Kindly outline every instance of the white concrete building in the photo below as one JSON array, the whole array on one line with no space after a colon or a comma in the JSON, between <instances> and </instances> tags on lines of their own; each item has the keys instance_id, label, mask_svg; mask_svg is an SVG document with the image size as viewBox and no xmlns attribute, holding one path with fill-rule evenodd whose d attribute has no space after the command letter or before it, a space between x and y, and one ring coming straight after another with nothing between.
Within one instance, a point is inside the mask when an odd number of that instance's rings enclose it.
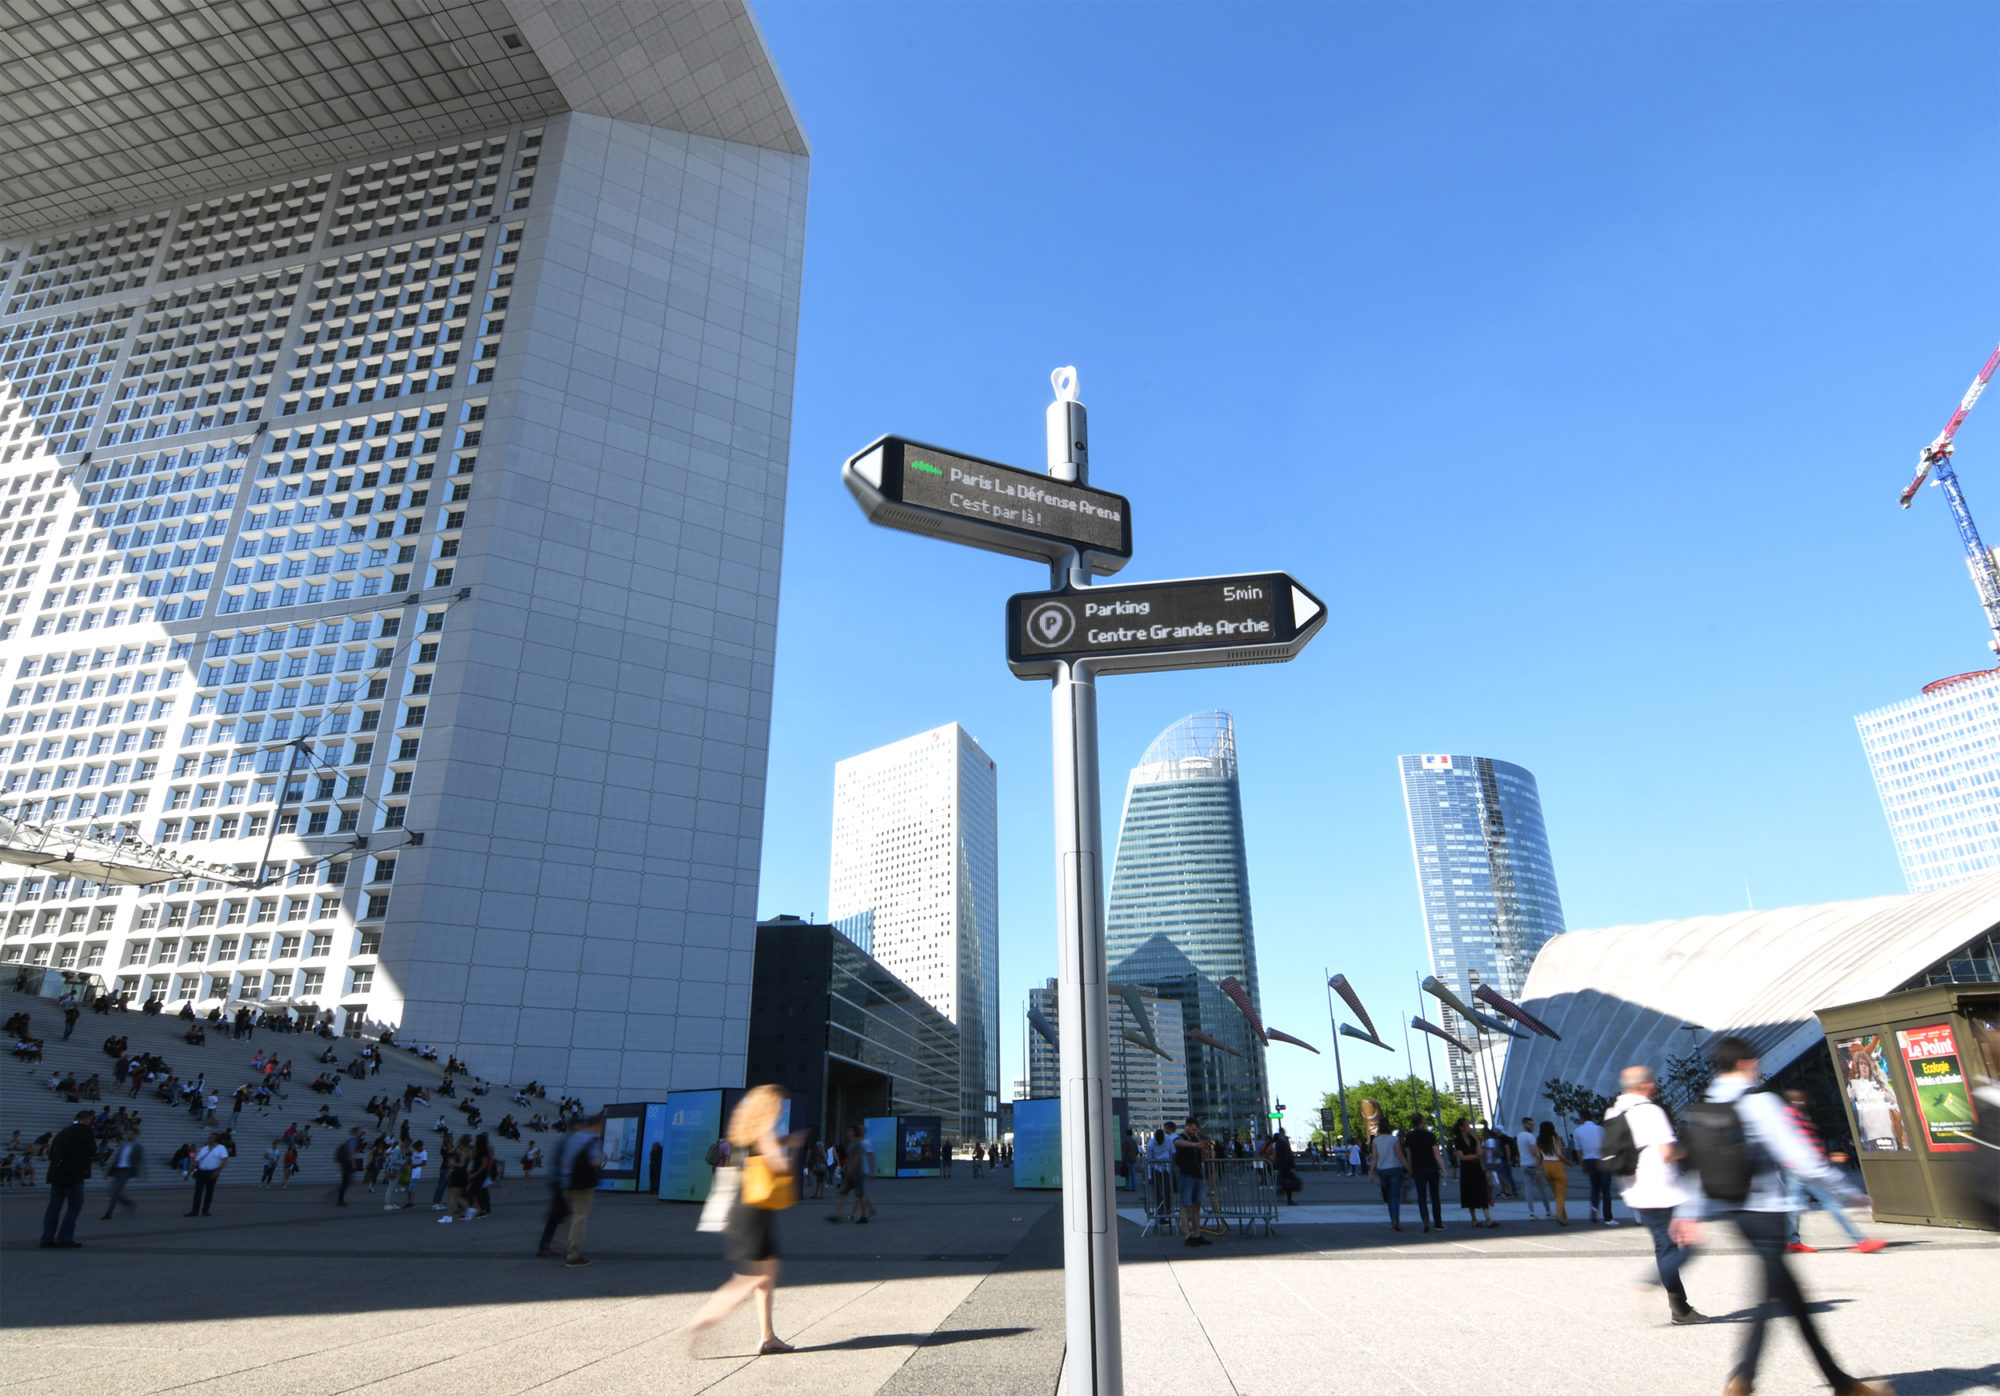
<instances>
[{"instance_id":1,"label":"white concrete building","mask_svg":"<svg viewBox=\"0 0 2000 1396\"><path fill-rule=\"evenodd\" d=\"M999 1087L997 774L994 762L956 722L836 763L828 920L959 1027L961 1034L963 1119L960 1138L992 1139L997 1133Z\"/></svg>"},{"instance_id":2,"label":"white concrete building","mask_svg":"<svg viewBox=\"0 0 2000 1396\"><path fill-rule=\"evenodd\" d=\"M1930 685L1918 696L1857 716L1857 724L1909 890L1916 892L1939 890L2000 867L2000 673L1982 671Z\"/></svg>"},{"instance_id":3,"label":"white concrete building","mask_svg":"<svg viewBox=\"0 0 2000 1396\"><path fill-rule=\"evenodd\" d=\"M316 1006L349 1030L392 1023L500 1080L537 1080L592 1098L743 1080L808 163L804 136L741 0L492 0L399 8L350 0L274 8L0 4L8 44L47 76L30 100L20 64L0 82L0 667L0 811L24 820L158 841L240 876L137 893L0 869L0 961L85 967L142 999Z\"/></svg>"},{"instance_id":4,"label":"white concrete building","mask_svg":"<svg viewBox=\"0 0 2000 1396\"><path fill-rule=\"evenodd\" d=\"M1181 1002L1142 988L1136 991L1155 1040L1172 1058L1164 1059L1124 1036L1129 1032L1145 1037L1147 1028L1136 1020L1122 995L1110 994L1111 1098L1125 1100L1127 1125L1149 1134L1169 1121L1184 1122L1190 1110L1186 1062L1187 1048ZM1034 1099L1060 1095L1059 1050L1031 1028L1027 1039L1030 1074L1028 1085ZM1060 1025L1058 982L1050 978L1045 986L1030 991L1030 1006L1041 1011L1053 1028Z\"/></svg>"}]
</instances>

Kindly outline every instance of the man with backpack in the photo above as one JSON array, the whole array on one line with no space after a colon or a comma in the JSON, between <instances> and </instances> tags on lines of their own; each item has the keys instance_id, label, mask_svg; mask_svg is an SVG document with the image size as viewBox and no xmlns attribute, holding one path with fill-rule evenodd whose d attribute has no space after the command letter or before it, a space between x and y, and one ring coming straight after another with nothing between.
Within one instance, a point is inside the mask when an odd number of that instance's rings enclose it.
<instances>
[{"instance_id":1,"label":"man with backpack","mask_svg":"<svg viewBox=\"0 0 2000 1396\"><path fill-rule=\"evenodd\" d=\"M1628 1208L1652 1237L1659 1279L1668 1294L1671 1322L1683 1325L1705 1323L1708 1318L1690 1305L1679 1274L1690 1253L1670 1235L1676 1210L1689 1199L1676 1164L1678 1145L1674 1127L1663 1108L1652 1100L1658 1086L1652 1068L1643 1065L1626 1067L1620 1074L1620 1094L1606 1114L1599 1147L1599 1169L1619 1185Z\"/></svg>"},{"instance_id":2,"label":"man with backpack","mask_svg":"<svg viewBox=\"0 0 2000 1396\"><path fill-rule=\"evenodd\" d=\"M1785 1247L1790 1205L1787 1173L1810 1179L1859 1206L1867 1203L1806 1139L1778 1096L1757 1089L1760 1063L1754 1046L1743 1038L1727 1035L1711 1048L1717 1075L1703 1102L1684 1110L1679 1133L1687 1156L1700 1181L1700 1192L1680 1207L1671 1228L1674 1240L1688 1247L1699 1242L1702 1216L1726 1210L1758 1258L1764 1293L1747 1327L1738 1358L1725 1387L1725 1396L1748 1396L1752 1392L1769 1318L1780 1307L1797 1322L1804 1342L1836 1396L1895 1396L1887 1384L1863 1382L1841 1368L1819 1335L1808 1304L1788 1266Z\"/></svg>"}]
</instances>

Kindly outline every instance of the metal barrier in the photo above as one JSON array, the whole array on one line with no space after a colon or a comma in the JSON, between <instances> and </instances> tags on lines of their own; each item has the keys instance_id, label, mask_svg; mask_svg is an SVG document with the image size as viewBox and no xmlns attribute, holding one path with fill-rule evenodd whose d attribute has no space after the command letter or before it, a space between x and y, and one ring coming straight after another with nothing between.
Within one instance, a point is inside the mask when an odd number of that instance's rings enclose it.
<instances>
[{"instance_id":1,"label":"metal barrier","mask_svg":"<svg viewBox=\"0 0 2000 1396\"><path fill-rule=\"evenodd\" d=\"M1149 1235L1175 1235L1178 1230L1178 1176L1171 1171L1149 1172L1142 1179L1141 1188L1147 1202L1148 1220L1140 1233L1142 1237Z\"/></svg>"},{"instance_id":2,"label":"metal barrier","mask_svg":"<svg viewBox=\"0 0 2000 1396\"><path fill-rule=\"evenodd\" d=\"M1210 1159L1206 1164L1206 1199L1203 1219L1204 1229L1208 1229L1211 1219L1236 1226L1240 1231L1255 1233L1260 1227L1264 1235L1275 1234L1277 1197L1274 1174L1261 1159Z\"/></svg>"}]
</instances>

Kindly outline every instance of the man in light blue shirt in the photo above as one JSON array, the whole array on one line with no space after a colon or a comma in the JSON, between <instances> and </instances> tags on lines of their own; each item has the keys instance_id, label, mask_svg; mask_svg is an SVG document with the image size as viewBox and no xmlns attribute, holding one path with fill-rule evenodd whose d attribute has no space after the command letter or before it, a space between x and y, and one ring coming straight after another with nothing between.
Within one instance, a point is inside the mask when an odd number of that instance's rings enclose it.
<instances>
[{"instance_id":1,"label":"man in light blue shirt","mask_svg":"<svg viewBox=\"0 0 2000 1396\"><path fill-rule=\"evenodd\" d=\"M1748 1396L1752 1393L1768 1320L1780 1308L1797 1322L1803 1339L1836 1396L1895 1396L1891 1387L1857 1380L1840 1367L1820 1336L1806 1300L1787 1265L1785 1245L1791 1207L1787 1173L1812 1180L1861 1206L1868 1199L1854 1191L1803 1135L1778 1095L1754 1089L1760 1078L1757 1051L1747 1040L1729 1035L1710 1049L1718 1073L1707 1094L1708 1102L1732 1106L1743 1131L1752 1169L1748 1194L1740 1201L1718 1201L1697 1187L1679 1208L1672 1226L1673 1241L1690 1247L1699 1241L1701 1217L1726 1210L1759 1259L1764 1293L1745 1332L1738 1358L1725 1387L1725 1396ZM1695 1162L1705 1181L1709 1175L1698 1153Z\"/></svg>"}]
</instances>

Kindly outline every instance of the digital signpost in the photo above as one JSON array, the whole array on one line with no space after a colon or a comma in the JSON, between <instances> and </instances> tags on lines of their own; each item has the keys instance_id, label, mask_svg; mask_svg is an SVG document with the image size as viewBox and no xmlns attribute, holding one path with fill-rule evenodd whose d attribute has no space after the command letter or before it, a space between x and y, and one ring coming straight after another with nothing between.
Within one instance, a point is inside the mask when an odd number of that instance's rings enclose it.
<instances>
[{"instance_id":1,"label":"digital signpost","mask_svg":"<svg viewBox=\"0 0 2000 1396\"><path fill-rule=\"evenodd\" d=\"M1117 1396L1123 1390L1116 1223L1112 1190L1119 1151L1110 1113L1110 1017L1104 932L1095 685L1099 674L1283 662L1294 657L1326 622L1325 605L1288 574L1275 572L1096 587L1091 578L1116 572L1133 555L1130 501L1088 485L1088 425L1072 367L1052 373L1057 400L1047 409L1047 474L1040 474L894 436L883 436L846 461L842 478L873 523L1050 564L1052 590L1011 596L1005 612L1006 661L1016 677L1052 680L1059 930L1059 1060L1067 1337L1066 1380L1071 1396Z\"/></svg>"}]
</instances>

